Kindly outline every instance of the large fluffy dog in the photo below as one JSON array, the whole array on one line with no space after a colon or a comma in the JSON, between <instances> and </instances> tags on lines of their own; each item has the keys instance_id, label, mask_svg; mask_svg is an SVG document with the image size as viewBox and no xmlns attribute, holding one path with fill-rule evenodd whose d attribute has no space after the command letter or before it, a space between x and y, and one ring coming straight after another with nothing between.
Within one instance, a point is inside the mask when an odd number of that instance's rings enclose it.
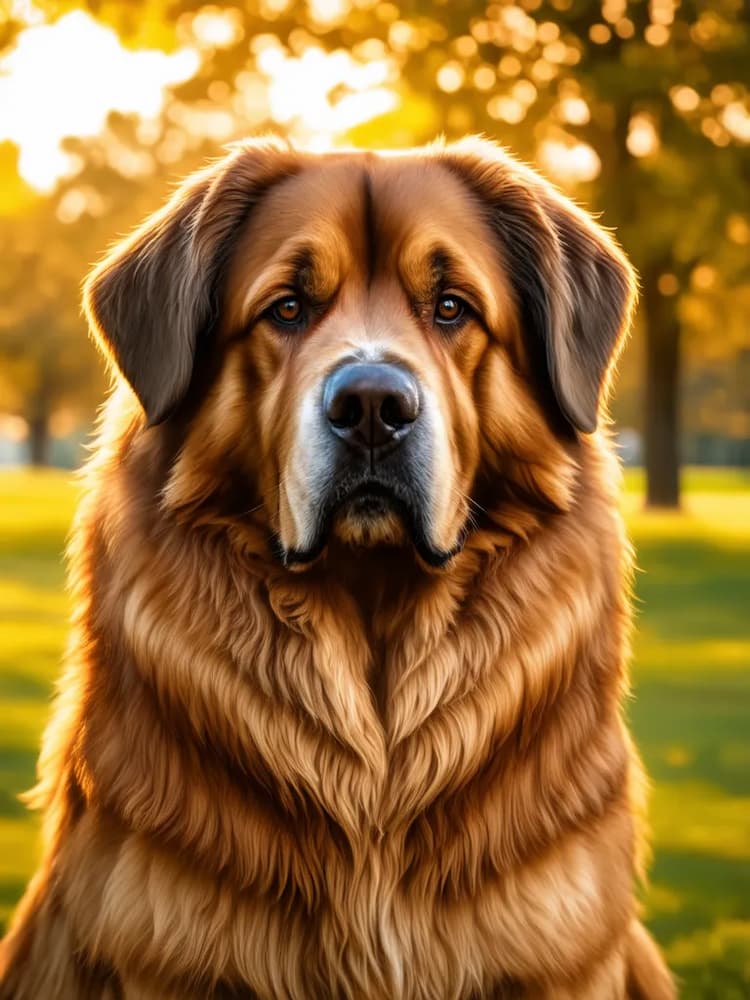
<instances>
[{"instance_id":1,"label":"large fluffy dog","mask_svg":"<svg viewBox=\"0 0 750 1000\"><path fill-rule=\"evenodd\" d=\"M636 916L638 768L620 715L627 659L629 555L617 510L617 471L596 422L633 299L632 272L611 239L542 180L487 143L471 142L399 155L356 153L310 156L268 143L248 143L186 183L169 205L114 251L89 278L85 300L95 335L121 377L106 409L71 547L75 631L33 801L46 811L46 852L4 946L2 995L15 1000L100 997L400 1000L672 998L671 979Z\"/></svg>"}]
</instances>

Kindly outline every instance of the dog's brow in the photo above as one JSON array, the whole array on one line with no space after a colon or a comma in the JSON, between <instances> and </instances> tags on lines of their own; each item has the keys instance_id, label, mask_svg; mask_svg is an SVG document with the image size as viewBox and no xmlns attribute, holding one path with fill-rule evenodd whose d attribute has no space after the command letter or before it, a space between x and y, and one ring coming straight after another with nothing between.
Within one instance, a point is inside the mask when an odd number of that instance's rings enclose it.
<instances>
[{"instance_id":1,"label":"dog's brow","mask_svg":"<svg viewBox=\"0 0 750 1000\"><path fill-rule=\"evenodd\" d=\"M411 258L403 269L406 282L419 301L428 301L433 299L444 289L450 287L466 296L470 305L482 314L493 313L493 306L489 289L480 269L475 266L472 260L446 244L431 244L427 252L423 247L411 246L405 256Z\"/></svg>"},{"instance_id":2,"label":"dog's brow","mask_svg":"<svg viewBox=\"0 0 750 1000\"><path fill-rule=\"evenodd\" d=\"M340 263L336 254L331 250L330 243L295 240L287 245L282 247L251 285L244 299L243 312L246 320L252 318L258 311L270 304L269 299L284 289L293 289L303 293L312 303L323 303L334 295L340 279Z\"/></svg>"},{"instance_id":3,"label":"dog's brow","mask_svg":"<svg viewBox=\"0 0 750 1000\"><path fill-rule=\"evenodd\" d=\"M433 251L431 262L431 269L436 291L450 283L464 283L471 282L470 263L447 248L440 247Z\"/></svg>"},{"instance_id":4,"label":"dog's brow","mask_svg":"<svg viewBox=\"0 0 750 1000\"><path fill-rule=\"evenodd\" d=\"M294 254L289 263L290 270L293 274L293 285L312 299L316 299L316 289L321 283L315 268L315 258L313 246L301 246Z\"/></svg>"},{"instance_id":5,"label":"dog's brow","mask_svg":"<svg viewBox=\"0 0 750 1000\"><path fill-rule=\"evenodd\" d=\"M431 270L433 285L432 292L436 294L448 283L455 282L458 269L449 251L440 248L433 251L431 262Z\"/></svg>"}]
</instances>

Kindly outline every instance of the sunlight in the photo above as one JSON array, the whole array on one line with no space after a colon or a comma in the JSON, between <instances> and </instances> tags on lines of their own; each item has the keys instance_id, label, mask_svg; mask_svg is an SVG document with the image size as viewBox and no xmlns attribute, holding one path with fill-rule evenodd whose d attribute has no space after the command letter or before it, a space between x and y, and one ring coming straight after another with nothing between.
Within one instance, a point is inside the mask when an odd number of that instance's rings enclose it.
<instances>
[{"instance_id":1,"label":"sunlight","mask_svg":"<svg viewBox=\"0 0 750 1000\"><path fill-rule=\"evenodd\" d=\"M578 184L590 182L597 178L601 169L601 161L593 147L583 142L573 142L555 139L547 139L540 144L538 156L540 164L545 172L564 187L574 187Z\"/></svg>"},{"instance_id":2,"label":"sunlight","mask_svg":"<svg viewBox=\"0 0 750 1000\"><path fill-rule=\"evenodd\" d=\"M258 55L258 68L266 78L270 116L274 122L284 126L287 134L300 146L318 150L329 148L350 129L394 109L398 104L398 96L388 85L393 67L385 58L359 62L343 49L328 53L312 45L298 57L290 56L280 45L268 45Z\"/></svg>"},{"instance_id":3,"label":"sunlight","mask_svg":"<svg viewBox=\"0 0 750 1000\"><path fill-rule=\"evenodd\" d=\"M51 190L59 178L75 170L76 161L60 147L65 136L92 136L101 133L110 110L152 117L161 109L167 86L189 79L199 66L199 55L187 48L169 55L156 50L129 51L123 47L114 31L103 26L84 12L74 11L50 25L34 25L21 32L13 49L0 63L0 141L9 139L19 147L19 171L27 183L41 191ZM44 66L44 77L40 77L40 66Z\"/></svg>"},{"instance_id":4,"label":"sunlight","mask_svg":"<svg viewBox=\"0 0 750 1000\"><path fill-rule=\"evenodd\" d=\"M102 133L110 112L135 113L146 123L160 113L168 86L190 79L200 66L200 49L231 45L241 31L240 23L213 8L204 8L191 20L189 32L181 32L185 47L170 55L156 50L130 51L122 46L115 32L78 10L49 25L33 25L21 32L13 49L0 63L0 140L9 139L19 147L19 172L28 184L40 191L50 191L61 177L74 174L81 164L61 147L66 136L87 137ZM184 113L181 125L196 139L203 137L222 143L272 121L300 146L318 150L330 148L352 128L396 108L399 97L390 85L397 72L392 61L382 57L360 61L343 49L327 52L313 44L294 56L270 34L253 38L259 72L242 74L246 78L231 106L222 103ZM149 156L125 169L124 150L117 153L118 166L131 176L149 169ZM168 135L158 152L166 163L179 157L170 155L175 136ZM39 65L44 65L48 79L55 80L55 87L40 86ZM319 16L333 16L335 5L320 5ZM80 209L76 205L64 207L64 214L74 216Z\"/></svg>"},{"instance_id":5,"label":"sunlight","mask_svg":"<svg viewBox=\"0 0 750 1000\"><path fill-rule=\"evenodd\" d=\"M635 157L644 157L652 155L658 150L660 143L659 137L653 118L645 113L637 113L631 117L626 142L627 150Z\"/></svg>"},{"instance_id":6,"label":"sunlight","mask_svg":"<svg viewBox=\"0 0 750 1000\"><path fill-rule=\"evenodd\" d=\"M234 44L242 37L243 31L240 12L236 10L223 11L215 7L204 7L190 19L190 30L192 35L201 47L210 48L226 48Z\"/></svg>"}]
</instances>

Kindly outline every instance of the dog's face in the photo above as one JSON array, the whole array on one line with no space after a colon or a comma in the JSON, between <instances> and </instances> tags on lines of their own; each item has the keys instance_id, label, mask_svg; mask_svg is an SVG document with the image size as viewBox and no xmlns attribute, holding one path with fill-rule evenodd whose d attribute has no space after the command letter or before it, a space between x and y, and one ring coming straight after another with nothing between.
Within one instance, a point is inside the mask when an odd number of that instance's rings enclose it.
<instances>
[{"instance_id":1,"label":"dog's face","mask_svg":"<svg viewBox=\"0 0 750 1000\"><path fill-rule=\"evenodd\" d=\"M503 271L491 252L492 234L464 184L435 162L348 158L313 163L269 192L246 226L235 246L225 288L222 324L229 335L244 330L242 346L246 369L257 374L255 397L251 403L264 460L258 466L263 495L288 562L310 562L334 532L344 540L366 545L399 542L406 532L425 562L441 565L458 546L468 515L467 499L480 459L478 400L473 397L473 378L490 336L508 344L513 332L512 294Z\"/></svg>"},{"instance_id":2,"label":"dog's face","mask_svg":"<svg viewBox=\"0 0 750 1000\"><path fill-rule=\"evenodd\" d=\"M626 323L633 291L629 268L608 237L541 180L486 143L393 156L345 153L317 157L252 143L189 182L172 203L99 267L88 283L87 302L93 325L143 405L149 425L180 422L185 437L164 494L176 507L213 502L230 492L249 510L261 511L287 565L308 566L334 536L345 544L367 546L410 544L424 563L441 567L459 549L472 520L472 505L490 503L503 489L536 490L548 504L562 502L548 469L563 465L576 434L594 431L605 381Z\"/></svg>"}]
</instances>

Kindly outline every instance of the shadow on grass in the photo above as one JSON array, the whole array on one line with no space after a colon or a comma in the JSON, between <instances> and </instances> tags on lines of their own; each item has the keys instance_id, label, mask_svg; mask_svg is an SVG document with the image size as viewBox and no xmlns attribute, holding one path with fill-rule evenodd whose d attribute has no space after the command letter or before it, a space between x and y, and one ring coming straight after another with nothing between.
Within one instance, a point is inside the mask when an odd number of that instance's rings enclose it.
<instances>
[{"instance_id":1,"label":"shadow on grass","mask_svg":"<svg viewBox=\"0 0 750 1000\"><path fill-rule=\"evenodd\" d=\"M43 701L51 701L53 694L53 688L48 680L43 677L32 676L10 663L0 655L0 698L15 699L24 699L31 698Z\"/></svg>"},{"instance_id":2,"label":"shadow on grass","mask_svg":"<svg viewBox=\"0 0 750 1000\"><path fill-rule=\"evenodd\" d=\"M647 924L666 952L672 968L680 978L680 1000L750 1000L750 885L750 867L747 862L705 853L662 849L657 852L651 872L651 883L657 903L647 909ZM669 886L668 906L658 906L659 886Z\"/></svg>"},{"instance_id":3,"label":"shadow on grass","mask_svg":"<svg viewBox=\"0 0 750 1000\"><path fill-rule=\"evenodd\" d=\"M689 678L680 674L672 681L638 680L634 690L634 699L628 706L628 713L636 741L652 780L671 782L687 778L708 783L733 796L750 796L750 676L718 673L712 678L710 674Z\"/></svg>"},{"instance_id":4,"label":"shadow on grass","mask_svg":"<svg viewBox=\"0 0 750 1000\"><path fill-rule=\"evenodd\" d=\"M750 545L744 537L734 542L724 539L664 538L635 535L637 561L636 588L639 626L657 629L660 640L676 639L737 638L750 639Z\"/></svg>"},{"instance_id":5,"label":"shadow on grass","mask_svg":"<svg viewBox=\"0 0 750 1000\"><path fill-rule=\"evenodd\" d=\"M9 912L13 909L23 893L27 884L25 880L13 878L0 878L0 911ZM7 929L9 921L5 919L0 914L0 937L2 937Z\"/></svg>"},{"instance_id":6,"label":"shadow on grass","mask_svg":"<svg viewBox=\"0 0 750 1000\"><path fill-rule=\"evenodd\" d=\"M3 748L0 752L0 819L21 817L28 814L27 808L17 797L32 787L36 780L37 749Z\"/></svg>"}]
</instances>

